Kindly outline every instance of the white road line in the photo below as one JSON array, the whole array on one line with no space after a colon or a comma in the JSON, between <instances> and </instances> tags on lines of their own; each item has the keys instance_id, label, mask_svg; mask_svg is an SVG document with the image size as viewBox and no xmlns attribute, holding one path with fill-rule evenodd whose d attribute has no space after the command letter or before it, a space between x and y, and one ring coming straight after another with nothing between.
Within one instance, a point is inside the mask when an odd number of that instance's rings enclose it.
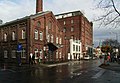
<instances>
[{"instance_id":1,"label":"white road line","mask_svg":"<svg viewBox=\"0 0 120 83\"><path fill-rule=\"evenodd\" d=\"M101 69L103 70L100 70L97 74L92 77L92 78L96 78L95 79L101 76L101 74L102 76L105 71L105 69Z\"/></svg>"}]
</instances>

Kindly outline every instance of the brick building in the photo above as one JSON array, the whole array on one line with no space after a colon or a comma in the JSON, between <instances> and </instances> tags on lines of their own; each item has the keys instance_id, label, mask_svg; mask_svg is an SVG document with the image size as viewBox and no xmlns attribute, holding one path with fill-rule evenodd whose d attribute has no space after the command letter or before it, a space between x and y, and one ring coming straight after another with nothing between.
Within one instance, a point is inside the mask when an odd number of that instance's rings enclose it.
<instances>
[{"instance_id":1,"label":"brick building","mask_svg":"<svg viewBox=\"0 0 120 83\"><path fill-rule=\"evenodd\" d=\"M69 40L71 39L80 41L82 44L82 54L80 54L82 57L82 55L86 55L87 54L92 56L93 38L93 26L92 22L89 22L87 18L79 11L72 11L74 12L69 12L56 15L56 18L59 22L62 27L61 28L62 32L63 31L62 39L63 37L63 44L65 45L63 49L67 49L66 50L63 50L63 51L64 57L65 55L67 60L68 55L70 52L70 44ZM76 59L78 56L78 55L75 55Z\"/></svg>"},{"instance_id":2,"label":"brick building","mask_svg":"<svg viewBox=\"0 0 120 83\"><path fill-rule=\"evenodd\" d=\"M0 25L0 51L0 55L5 61L16 62L16 60L19 56L21 58L22 62L28 62L30 53L34 54L35 55L35 59L38 60L39 58L42 59L43 62L50 61L60 61L62 57L62 50L61 46L62 42L62 38L61 37L62 33L60 30L60 26L58 22L55 17L51 11L43 11L41 5L42 7L42 0L37 0L36 10L36 14L28 16L12 21L8 22L4 24ZM22 48L19 48L20 47Z\"/></svg>"}]
</instances>

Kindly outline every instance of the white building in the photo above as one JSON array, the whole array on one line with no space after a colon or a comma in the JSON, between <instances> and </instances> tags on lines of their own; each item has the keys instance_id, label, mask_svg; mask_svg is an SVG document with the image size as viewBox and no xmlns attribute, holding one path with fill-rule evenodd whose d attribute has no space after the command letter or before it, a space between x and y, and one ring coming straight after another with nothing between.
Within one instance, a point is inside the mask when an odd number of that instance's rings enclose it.
<instances>
[{"instance_id":1,"label":"white building","mask_svg":"<svg viewBox=\"0 0 120 83\"><path fill-rule=\"evenodd\" d=\"M76 40L70 39L70 53L68 53L68 60L78 60L79 58L83 58L82 51L82 46L80 40Z\"/></svg>"}]
</instances>

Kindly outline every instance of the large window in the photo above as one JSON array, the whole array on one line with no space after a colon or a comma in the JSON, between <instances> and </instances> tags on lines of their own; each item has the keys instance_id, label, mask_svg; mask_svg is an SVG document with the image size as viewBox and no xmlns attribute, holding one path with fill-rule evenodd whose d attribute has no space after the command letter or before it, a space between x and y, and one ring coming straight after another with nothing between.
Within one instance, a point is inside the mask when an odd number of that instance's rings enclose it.
<instances>
[{"instance_id":1,"label":"large window","mask_svg":"<svg viewBox=\"0 0 120 83\"><path fill-rule=\"evenodd\" d=\"M55 42L54 41L54 38L52 34L51 35L51 43Z\"/></svg>"},{"instance_id":2,"label":"large window","mask_svg":"<svg viewBox=\"0 0 120 83\"><path fill-rule=\"evenodd\" d=\"M4 58L8 58L8 51L6 50L4 50Z\"/></svg>"},{"instance_id":3,"label":"large window","mask_svg":"<svg viewBox=\"0 0 120 83\"><path fill-rule=\"evenodd\" d=\"M16 50L12 50L11 55L12 58L16 58Z\"/></svg>"},{"instance_id":4,"label":"large window","mask_svg":"<svg viewBox=\"0 0 120 83\"><path fill-rule=\"evenodd\" d=\"M74 31L74 27L71 27L71 32L73 32Z\"/></svg>"},{"instance_id":5,"label":"large window","mask_svg":"<svg viewBox=\"0 0 120 83\"><path fill-rule=\"evenodd\" d=\"M15 31L13 31L12 34L12 40L15 40Z\"/></svg>"},{"instance_id":6,"label":"large window","mask_svg":"<svg viewBox=\"0 0 120 83\"><path fill-rule=\"evenodd\" d=\"M34 52L35 52L35 59L38 59L38 49L36 48Z\"/></svg>"},{"instance_id":7,"label":"large window","mask_svg":"<svg viewBox=\"0 0 120 83\"><path fill-rule=\"evenodd\" d=\"M73 51L75 51L75 45L73 45Z\"/></svg>"},{"instance_id":8,"label":"large window","mask_svg":"<svg viewBox=\"0 0 120 83\"><path fill-rule=\"evenodd\" d=\"M38 30L36 28L34 33L35 37L35 40L38 40Z\"/></svg>"},{"instance_id":9,"label":"large window","mask_svg":"<svg viewBox=\"0 0 120 83\"><path fill-rule=\"evenodd\" d=\"M41 26L41 22L39 20L37 23L37 27L40 28Z\"/></svg>"},{"instance_id":10,"label":"large window","mask_svg":"<svg viewBox=\"0 0 120 83\"><path fill-rule=\"evenodd\" d=\"M58 44L58 37L56 37L56 44Z\"/></svg>"},{"instance_id":11,"label":"large window","mask_svg":"<svg viewBox=\"0 0 120 83\"><path fill-rule=\"evenodd\" d=\"M5 33L4 36L4 41L7 41L7 33Z\"/></svg>"},{"instance_id":12,"label":"large window","mask_svg":"<svg viewBox=\"0 0 120 83\"><path fill-rule=\"evenodd\" d=\"M47 42L50 42L50 35L48 33L47 38Z\"/></svg>"},{"instance_id":13,"label":"large window","mask_svg":"<svg viewBox=\"0 0 120 83\"><path fill-rule=\"evenodd\" d=\"M26 51L23 47L21 58L26 58Z\"/></svg>"},{"instance_id":14,"label":"large window","mask_svg":"<svg viewBox=\"0 0 120 83\"><path fill-rule=\"evenodd\" d=\"M74 22L74 20L71 20L72 25Z\"/></svg>"},{"instance_id":15,"label":"large window","mask_svg":"<svg viewBox=\"0 0 120 83\"><path fill-rule=\"evenodd\" d=\"M39 58L42 59L43 57L43 51L44 50L40 49L40 54Z\"/></svg>"},{"instance_id":16,"label":"large window","mask_svg":"<svg viewBox=\"0 0 120 83\"><path fill-rule=\"evenodd\" d=\"M59 39L59 44L62 44L62 38Z\"/></svg>"},{"instance_id":17,"label":"large window","mask_svg":"<svg viewBox=\"0 0 120 83\"><path fill-rule=\"evenodd\" d=\"M66 32L66 27L64 27L63 32Z\"/></svg>"},{"instance_id":18,"label":"large window","mask_svg":"<svg viewBox=\"0 0 120 83\"><path fill-rule=\"evenodd\" d=\"M65 20L64 22L64 26L66 24Z\"/></svg>"},{"instance_id":19,"label":"large window","mask_svg":"<svg viewBox=\"0 0 120 83\"><path fill-rule=\"evenodd\" d=\"M56 51L56 59L58 59L58 51Z\"/></svg>"},{"instance_id":20,"label":"large window","mask_svg":"<svg viewBox=\"0 0 120 83\"><path fill-rule=\"evenodd\" d=\"M42 42L43 38L43 32L40 32L40 39Z\"/></svg>"},{"instance_id":21,"label":"large window","mask_svg":"<svg viewBox=\"0 0 120 83\"><path fill-rule=\"evenodd\" d=\"M26 37L26 35L25 30L22 30L22 39L25 39Z\"/></svg>"},{"instance_id":22,"label":"large window","mask_svg":"<svg viewBox=\"0 0 120 83\"><path fill-rule=\"evenodd\" d=\"M49 30L50 29L52 28L52 24L51 21L49 21L48 26Z\"/></svg>"}]
</instances>

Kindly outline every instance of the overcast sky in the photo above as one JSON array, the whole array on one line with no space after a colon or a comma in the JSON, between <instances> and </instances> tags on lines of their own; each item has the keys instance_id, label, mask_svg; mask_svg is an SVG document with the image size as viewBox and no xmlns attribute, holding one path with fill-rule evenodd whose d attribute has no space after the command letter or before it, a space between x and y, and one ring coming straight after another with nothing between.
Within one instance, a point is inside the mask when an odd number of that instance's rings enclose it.
<instances>
[{"instance_id":1,"label":"overcast sky","mask_svg":"<svg viewBox=\"0 0 120 83\"><path fill-rule=\"evenodd\" d=\"M87 17L89 21L93 21L93 20L97 15L101 14L101 11L97 10L95 10L95 3L94 1L96 0L43 0L44 8L45 12L47 10L51 11L55 14L58 14L66 12L74 11L79 10L83 12L86 17ZM35 14L36 0L0 0L0 19L1 19L5 22L20 18L26 16L33 14ZM120 30L116 29L112 30L114 29L106 28L97 28L97 24L98 23L94 22L94 44L96 47L99 43L101 41L107 38L111 38L116 39L116 35L115 33L119 33L120 31ZM114 32L114 33L110 33L111 31Z\"/></svg>"}]
</instances>

